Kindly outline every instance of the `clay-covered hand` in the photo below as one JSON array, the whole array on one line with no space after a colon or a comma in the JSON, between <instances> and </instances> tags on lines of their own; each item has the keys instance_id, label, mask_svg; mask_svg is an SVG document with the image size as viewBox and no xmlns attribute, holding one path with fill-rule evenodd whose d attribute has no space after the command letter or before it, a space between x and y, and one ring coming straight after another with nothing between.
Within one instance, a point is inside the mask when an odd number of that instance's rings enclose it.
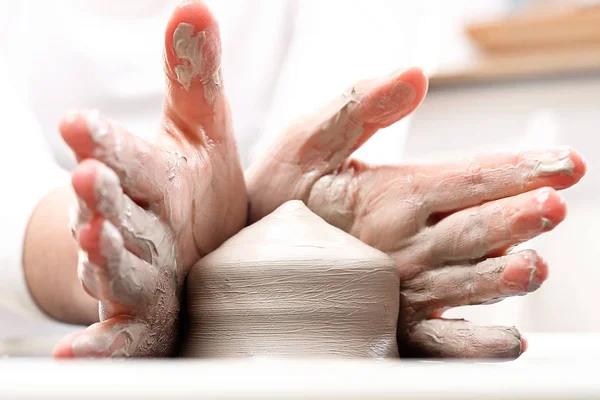
<instances>
[{"instance_id":1,"label":"clay-covered hand","mask_svg":"<svg viewBox=\"0 0 600 400\"><path fill-rule=\"evenodd\" d=\"M396 263L401 283L401 301L398 336L401 357L517 358L525 348L518 330L513 328L477 326L466 321L443 319L440 313L452 307L487 303L511 296L524 295L537 289L548 276L548 266L534 251L508 252L511 247L553 229L566 215L566 204L556 191L572 186L585 174L585 165L581 157L569 148L558 148L511 154L484 154L467 159L430 164L370 165L349 156L379 130L396 122L413 111L421 102L427 92L427 79L419 69L411 69L382 79L359 82L325 107L293 123L262 158L246 172L250 204L250 221L256 221L290 199L302 199L311 210L329 222L389 255Z\"/></svg>"},{"instance_id":2,"label":"clay-covered hand","mask_svg":"<svg viewBox=\"0 0 600 400\"><path fill-rule=\"evenodd\" d=\"M173 354L178 333L179 311L184 280L191 266L243 227L247 218L247 198L228 103L223 92L220 67L220 42L218 26L206 7L200 3L187 2L175 9L166 29L164 58L167 90L159 134L153 144L147 143L94 112L71 112L60 123L62 137L75 153L79 163L72 176L72 183L80 203L73 227L81 248L78 272L86 291L100 302L100 321L83 332L67 337L56 346L55 355L59 357L120 356L161 356Z\"/></svg>"}]
</instances>

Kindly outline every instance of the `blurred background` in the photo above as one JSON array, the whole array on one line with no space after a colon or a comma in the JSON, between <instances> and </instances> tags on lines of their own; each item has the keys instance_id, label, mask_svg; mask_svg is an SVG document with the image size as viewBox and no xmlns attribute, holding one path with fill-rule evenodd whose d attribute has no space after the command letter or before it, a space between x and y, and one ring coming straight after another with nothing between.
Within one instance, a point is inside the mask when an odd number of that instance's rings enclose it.
<instances>
[{"instance_id":1,"label":"blurred background","mask_svg":"<svg viewBox=\"0 0 600 400\"><path fill-rule=\"evenodd\" d=\"M386 74L398 68L421 66L430 75L430 93L415 115L377 134L356 156L379 164L454 157L486 151L569 144L583 153L588 163L588 175L574 188L563 193L569 204L569 218L555 230L525 245L537 249L550 265L550 278L538 292L490 306L457 309L447 313L483 323L515 325L524 332L600 332L600 319L594 316L598 300L600 246L595 243L600 215L600 138L600 114L598 110L600 90L600 1L516 0L327 1L305 0L275 2L234 0L230 1L207 1L221 22L225 78L245 167L297 116L322 104L359 79ZM23 95L24 117L33 119L54 159L67 171L75 162L55 132L58 117L72 106L97 108L144 138L152 138L160 115L163 85L161 55L164 24L176 1L74 1L4 2L0 5L0 42L4 72L14 78L12 88ZM23 342L23 338L45 336L50 344L58 334L71 331L73 327L27 319L0 308L0 336L5 346L26 343L32 353L45 351L47 344ZM240 73L244 70L260 70L257 80ZM5 97L1 106L16 105ZM60 95L69 91L77 94L69 97Z\"/></svg>"}]
</instances>

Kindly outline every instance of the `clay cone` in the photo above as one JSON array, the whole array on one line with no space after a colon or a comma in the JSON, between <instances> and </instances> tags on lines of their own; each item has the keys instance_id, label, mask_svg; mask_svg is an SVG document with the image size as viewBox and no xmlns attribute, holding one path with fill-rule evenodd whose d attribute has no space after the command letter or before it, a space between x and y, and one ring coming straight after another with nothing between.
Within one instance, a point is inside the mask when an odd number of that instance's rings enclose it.
<instances>
[{"instance_id":1,"label":"clay cone","mask_svg":"<svg viewBox=\"0 0 600 400\"><path fill-rule=\"evenodd\" d=\"M182 355L192 357L365 357L378 358L397 357L396 328L399 305L399 281L394 264L388 256L329 224L313 213L301 201L289 201L263 219L241 231L199 262L190 272L187 283L187 319L188 327Z\"/></svg>"}]
</instances>

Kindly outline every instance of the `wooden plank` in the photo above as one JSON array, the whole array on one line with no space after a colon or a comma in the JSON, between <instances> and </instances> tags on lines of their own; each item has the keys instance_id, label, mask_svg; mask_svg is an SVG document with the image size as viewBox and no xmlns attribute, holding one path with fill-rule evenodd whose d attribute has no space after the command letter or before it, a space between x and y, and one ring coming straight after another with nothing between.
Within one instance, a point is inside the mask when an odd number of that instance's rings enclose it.
<instances>
[{"instance_id":1,"label":"wooden plank","mask_svg":"<svg viewBox=\"0 0 600 400\"><path fill-rule=\"evenodd\" d=\"M488 52L509 51L544 48L548 49L576 45L600 45L600 5L594 5L586 7L570 8L564 10L551 10L547 11L539 10L535 13L513 16L502 20L473 24L466 27L466 33L479 47Z\"/></svg>"},{"instance_id":2,"label":"wooden plank","mask_svg":"<svg viewBox=\"0 0 600 400\"><path fill-rule=\"evenodd\" d=\"M488 83L508 80L538 78L560 75L568 75L600 72L600 43L599 45L559 49L555 51L543 51L545 50L496 54L485 54L464 68L452 70L440 70L430 76L430 87L437 87L460 84L479 83Z\"/></svg>"}]
</instances>

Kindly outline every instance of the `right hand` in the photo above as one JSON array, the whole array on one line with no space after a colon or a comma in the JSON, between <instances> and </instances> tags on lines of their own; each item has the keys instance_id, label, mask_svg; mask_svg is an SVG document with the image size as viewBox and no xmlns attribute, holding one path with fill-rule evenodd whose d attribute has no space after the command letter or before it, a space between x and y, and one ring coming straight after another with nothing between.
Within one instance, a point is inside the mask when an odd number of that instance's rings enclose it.
<instances>
[{"instance_id":1,"label":"right hand","mask_svg":"<svg viewBox=\"0 0 600 400\"><path fill-rule=\"evenodd\" d=\"M427 90L427 79L420 70L412 69L377 80L361 81L327 106L297 120L246 173L250 205L250 222L257 221L287 201L294 199L302 200L312 211L330 223L389 255L395 261L400 279L401 301L398 336L401 357L517 358L525 348L521 335L514 328L477 326L466 321L441 319L442 312L451 307L479 304L528 293L537 289L547 277L547 264L532 250L508 254L508 249L552 229L566 217L566 204L555 190L569 188L585 175L585 165L580 155L573 150L562 148L514 154L491 153L454 161L443 161L432 164L371 165L352 158L351 154L380 129L393 124L412 112L422 102Z\"/></svg>"}]
</instances>

